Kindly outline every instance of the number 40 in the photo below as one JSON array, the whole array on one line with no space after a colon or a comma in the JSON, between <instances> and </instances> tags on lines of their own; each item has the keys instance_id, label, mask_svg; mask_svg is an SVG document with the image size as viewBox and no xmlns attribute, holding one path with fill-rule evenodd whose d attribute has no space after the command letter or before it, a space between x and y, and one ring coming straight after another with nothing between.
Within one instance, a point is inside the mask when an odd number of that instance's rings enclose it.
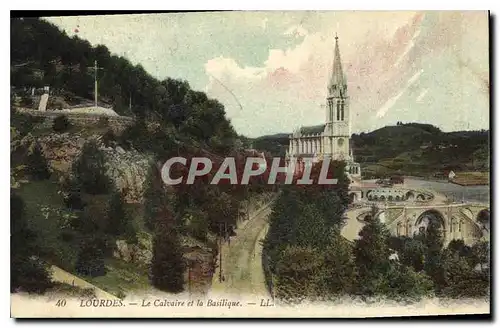
<instances>
[{"instance_id":1,"label":"number 40","mask_svg":"<svg viewBox=\"0 0 500 328\"><path fill-rule=\"evenodd\" d=\"M64 299L61 300L61 299L57 301L56 304L57 307L62 307L66 306L66 300Z\"/></svg>"}]
</instances>

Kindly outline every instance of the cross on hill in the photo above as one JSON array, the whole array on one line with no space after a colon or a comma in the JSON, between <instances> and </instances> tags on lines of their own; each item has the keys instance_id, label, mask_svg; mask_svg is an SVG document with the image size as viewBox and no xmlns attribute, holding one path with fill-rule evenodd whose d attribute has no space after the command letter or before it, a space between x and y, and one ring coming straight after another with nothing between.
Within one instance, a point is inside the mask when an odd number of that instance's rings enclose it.
<instances>
[{"instance_id":1,"label":"cross on hill","mask_svg":"<svg viewBox=\"0 0 500 328\"><path fill-rule=\"evenodd\" d=\"M95 63L93 67L90 67L88 68L94 70L94 76L95 86L94 90L95 106L97 109L98 105L98 87L97 74L98 70L103 70L103 68L102 67L98 67L97 60L95 60Z\"/></svg>"}]
</instances>

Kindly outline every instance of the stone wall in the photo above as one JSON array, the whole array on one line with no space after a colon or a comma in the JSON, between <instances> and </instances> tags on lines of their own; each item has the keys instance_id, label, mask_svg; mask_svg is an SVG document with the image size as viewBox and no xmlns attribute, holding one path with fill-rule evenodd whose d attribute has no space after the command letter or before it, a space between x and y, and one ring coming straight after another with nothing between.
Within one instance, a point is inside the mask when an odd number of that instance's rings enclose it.
<instances>
[{"instance_id":1,"label":"stone wall","mask_svg":"<svg viewBox=\"0 0 500 328\"><path fill-rule=\"evenodd\" d=\"M30 109L23 108L18 110L18 112L28 114L35 117L42 117L46 119L40 123L43 127L50 128L52 125L55 118L61 115L66 116L71 124L82 127L91 127L99 125L102 119L106 118L111 129L116 133L120 133L127 127L133 124L135 120L133 118L124 116L114 116L91 114L74 113L58 111L47 111L43 112Z\"/></svg>"}]
</instances>

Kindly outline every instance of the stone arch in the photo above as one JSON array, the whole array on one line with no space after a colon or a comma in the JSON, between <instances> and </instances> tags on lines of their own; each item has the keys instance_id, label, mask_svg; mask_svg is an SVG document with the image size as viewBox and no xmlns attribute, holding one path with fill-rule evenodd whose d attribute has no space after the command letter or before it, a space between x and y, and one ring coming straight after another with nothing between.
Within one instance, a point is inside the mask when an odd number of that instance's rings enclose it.
<instances>
[{"instance_id":1,"label":"stone arch","mask_svg":"<svg viewBox=\"0 0 500 328\"><path fill-rule=\"evenodd\" d=\"M461 211L467 216L472 219L474 218L473 212L468 208L462 208Z\"/></svg>"},{"instance_id":2,"label":"stone arch","mask_svg":"<svg viewBox=\"0 0 500 328\"><path fill-rule=\"evenodd\" d=\"M405 195L406 200L412 201L413 199L414 201L415 196L413 192L412 191L408 191Z\"/></svg>"},{"instance_id":3,"label":"stone arch","mask_svg":"<svg viewBox=\"0 0 500 328\"><path fill-rule=\"evenodd\" d=\"M371 198L373 198L373 200L377 201L378 200L378 196L376 195L375 195Z\"/></svg>"},{"instance_id":4,"label":"stone arch","mask_svg":"<svg viewBox=\"0 0 500 328\"><path fill-rule=\"evenodd\" d=\"M349 196L352 202L358 201L357 200L358 197L357 194L353 192L349 194Z\"/></svg>"},{"instance_id":5,"label":"stone arch","mask_svg":"<svg viewBox=\"0 0 500 328\"><path fill-rule=\"evenodd\" d=\"M388 196L388 201L393 201L393 196L391 195Z\"/></svg>"},{"instance_id":6,"label":"stone arch","mask_svg":"<svg viewBox=\"0 0 500 328\"><path fill-rule=\"evenodd\" d=\"M379 198L380 201L385 201L385 199L386 199L384 195L381 195Z\"/></svg>"},{"instance_id":7,"label":"stone arch","mask_svg":"<svg viewBox=\"0 0 500 328\"><path fill-rule=\"evenodd\" d=\"M429 225L431 221L437 222L439 225L442 232L442 237L445 241L445 237L448 233L446 229L445 215L439 211L435 209L430 209L423 212L419 215L415 221L414 226L415 228L425 226L425 230L427 230L428 226Z\"/></svg>"},{"instance_id":8,"label":"stone arch","mask_svg":"<svg viewBox=\"0 0 500 328\"><path fill-rule=\"evenodd\" d=\"M395 199L396 201L400 201L401 199L399 195L396 195Z\"/></svg>"},{"instance_id":9,"label":"stone arch","mask_svg":"<svg viewBox=\"0 0 500 328\"><path fill-rule=\"evenodd\" d=\"M424 201L425 199L425 198L424 194L418 194L416 198L417 201Z\"/></svg>"}]
</instances>

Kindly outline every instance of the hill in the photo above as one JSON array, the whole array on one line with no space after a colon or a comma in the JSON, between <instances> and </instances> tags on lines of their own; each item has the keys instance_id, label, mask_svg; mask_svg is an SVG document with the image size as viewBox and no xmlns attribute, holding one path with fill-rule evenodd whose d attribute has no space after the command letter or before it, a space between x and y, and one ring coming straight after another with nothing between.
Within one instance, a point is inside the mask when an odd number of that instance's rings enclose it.
<instances>
[{"instance_id":1,"label":"hill","mask_svg":"<svg viewBox=\"0 0 500 328\"><path fill-rule=\"evenodd\" d=\"M200 183L196 180L194 185L166 188L158 174L158 164L174 156L212 156L220 158L230 154L241 157L247 139L237 135L225 114L224 106L204 93L191 89L188 82L167 78L160 80L154 78L139 65L133 65L125 58L111 54L104 45L93 46L78 37L70 38L55 26L40 19L11 19L11 204L16 205L17 211L11 213L11 222L23 228L10 233L19 247L12 247L11 256L17 260L12 266L11 291L44 291L50 284L42 265L34 278L33 262L57 266L119 297L132 291L154 288L168 292L178 292L187 287L188 266L191 270L190 278L196 292L204 293L209 288L217 254L216 238L226 237L244 215L239 212L244 208L248 211L263 194L262 189L250 190L250 184L236 191ZM97 59L99 66L99 104L108 105L131 123L117 130L111 118L101 117L91 124L78 124L62 114L53 120L47 120L48 115L34 115L19 108L34 107L32 89L50 86L50 94L63 106L85 105L93 96L93 64ZM33 237L29 243L24 241L26 234ZM226 228L219 228L222 219Z\"/></svg>"},{"instance_id":2,"label":"hill","mask_svg":"<svg viewBox=\"0 0 500 328\"><path fill-rule=\"evenodd\" d=\"M354 156L356 161L362 164L364 177L386 176L395 172L410 175L422 175L426 176L449 170L462 171L484 171L489 169L489 131L468 131L444 132L431 124L409 123L398 123L397 125L384 127L368 133L353 134L352 139ZM288 146L288 134L281 133L273 135L259 137L252 140L254 148L271 152L275 156L284 156Z\"/></svg>"}]
</instances>

